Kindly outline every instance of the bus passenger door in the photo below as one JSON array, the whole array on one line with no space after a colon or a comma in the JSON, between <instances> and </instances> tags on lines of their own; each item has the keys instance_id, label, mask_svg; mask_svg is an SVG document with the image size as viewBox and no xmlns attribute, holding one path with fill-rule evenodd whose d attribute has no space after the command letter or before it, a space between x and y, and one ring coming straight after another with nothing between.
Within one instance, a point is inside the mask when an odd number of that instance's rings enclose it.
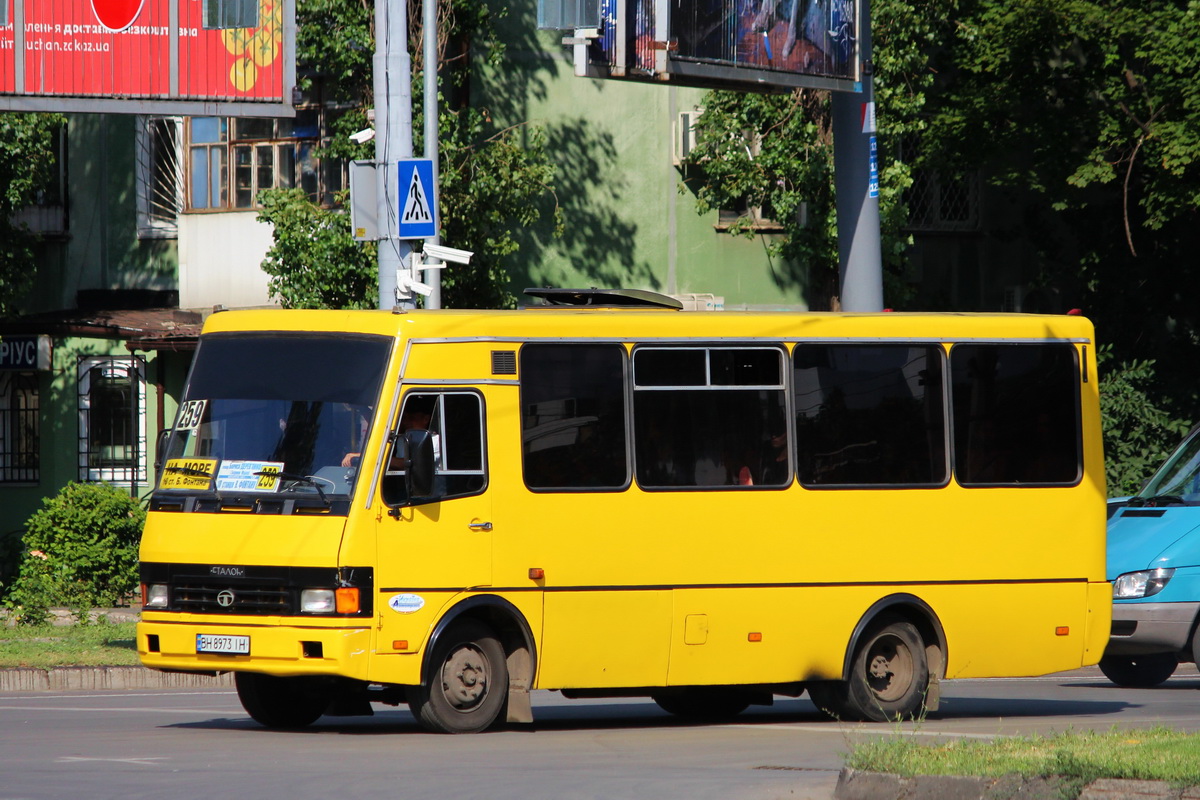
<instances>
[{"instance_id":1,"label":"bus passenger door","mask_svg":"<svg viewBox=\"0 0 1200 800\"><path fill-rule=\"evenodd\" d=\"M376 614L379 626L377 653L416 652L445 604L466 589L492 585L492 529L490 496L486 493L487 477L484 438L484 397L473 390L432 391L416 388L405 393L383 467L380 494L383 504L377 521ZM434 476L429 497L410 497L406 477L410 464L405 433L427 430L432 440Z\"/></svg>"}]
</instances>

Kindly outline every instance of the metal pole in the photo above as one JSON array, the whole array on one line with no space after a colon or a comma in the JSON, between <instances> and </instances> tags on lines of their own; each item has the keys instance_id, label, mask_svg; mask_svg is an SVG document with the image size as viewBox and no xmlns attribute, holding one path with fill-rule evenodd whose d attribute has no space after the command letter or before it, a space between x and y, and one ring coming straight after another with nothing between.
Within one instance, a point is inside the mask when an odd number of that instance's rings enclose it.
<instances>
[{"instance_id":1,"label":"metal pole","mask_svg":"<svg viewBox=\"0 0 1200 800\"><path fill-rule=\"evenodd\" d=\"M861 93L833 92L832 102L835 181L839 250L840 304L844 311L879 311L883 309L882 267L873 89L872 51L869 0L862 0L859 25L859 47L863 68Z\"/></svg>"},{"instance_id":2,"label":"metal pole","mask_svg":"<svg viewBox=\"0 0 1200 800\"><path fill-rule=\"evenodd\" d=\"M376 49L373 60L373 87L376 116L376 173L380 238L378 246L379 309L391 310L397 303L397 269L408 267L411 261L412 246L409 242L398 239L399 194L398 179L394 166L399 159L413 157L412 135L411 63L407 47L407 0L375 0L375 23ZM411 300L399 301L402 307L411 308L416 307Z\"/></svg>"},{"instance_id":3,"label":"metal pole","mask_svg":"<svg viewBox=\"0 0 1200 800\"><path fill-rule=\"evenodd\" d=\"M424 98L423 102L424 124L424 156L432 161L433 170L432 207L440 210L439 193L439 159L438 136L439 132L438 89L437 12L439 0L423 0L423 76ZM441 269L425 270L423 280L432 290L425 300L425 307L431 309L441 309ZM435 245L440 244L440 236L436 233L425 241Z\"/></svg>"}]
</instances>

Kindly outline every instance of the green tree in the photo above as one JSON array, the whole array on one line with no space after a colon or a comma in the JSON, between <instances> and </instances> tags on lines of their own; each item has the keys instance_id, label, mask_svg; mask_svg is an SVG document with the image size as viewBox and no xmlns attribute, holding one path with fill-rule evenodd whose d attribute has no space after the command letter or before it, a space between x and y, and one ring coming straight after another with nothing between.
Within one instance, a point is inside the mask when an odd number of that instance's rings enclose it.
<instances>
[{"instance_id":1,"label":"green tree","mask_svg":"<svg viewBox=\"0 0 1200 800\"><path fill-rule=\"evenodd\" d=\"M138 585L138 549L146 512L127 493L106 484L73 483L64 487L57 496L43 499L43 507L33 514L26 523L19 574L7 594L5 602L23 624L39 624L47 621L50 606L62 606L74 609L81 622L85 622L91 608L122 604Z\"/></svg>"},{"instance_id":2,"label":"green tree","mask_svg":"<svg viewBox=\"0 0 1200 800\"><path fill-rule=\"evenodd\" d=\"M13 222L13 214L37 201L51 183L56 165L54 142L65 118L56 114L0 113L0 248L0 317L8 317L19 313L23 297L32 285L34 276L30 266L35 263L33 248L38 238L25 228Z\"/></svg>"},{"instance_id":3,"label":"green tree","mask_svg":"<svg viewBox=\"0 0 1200 800\"><path fill-rule=\"evenodd\" d=\"M553 169L539 131L493 130L486 110L469 107L465 102L472 66L467 54L472 40L487 44L479 50L497 59L504 50L492 31L489 8L480 0L443 0L439 5L442 87L439 97L439 187L441 235L448 244L476 252L470 265L450 265L442 271L443 303L455 307L509 307L516 303L507 286L505 259L519 248L513 232L538 220L541 196L552 193ZM376 246L354 243L344 211L316 207L296 192L263 192L260 218L275 224L275 241L262 268L271 276L270 291L286 307L374 307L377 301ZM368 125L365 111L371 104L371 64L374 45L370 5L349 0L310 0L298 8L298 57L302 63L318 65L334 96L355 105L335 122L332 140L322 156L365 159L373 157L373 145L355 145L348 135ZM410 53L420 54L420 3L410 3ZM421 108L420 59L414 62L414 109ZM423 126L419 112L414 114L414 145L419 153ZM562 226L556 209L556 227Z\"/></svg>"}]
</instances>

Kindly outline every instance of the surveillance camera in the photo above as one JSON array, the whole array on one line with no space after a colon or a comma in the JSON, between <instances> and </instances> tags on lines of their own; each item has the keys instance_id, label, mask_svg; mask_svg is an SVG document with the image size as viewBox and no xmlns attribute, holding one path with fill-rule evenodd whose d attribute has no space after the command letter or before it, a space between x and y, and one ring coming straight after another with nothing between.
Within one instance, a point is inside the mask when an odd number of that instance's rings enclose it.
<instances>
[{"instance_id":1,"label":"surveillance camera","mask_svg":"<svg viewBox=\"0 0 1200 800\"><path fill-rule=\"evenodd\" d=\"M367 128L350 135L349 138L357 144L362 144L372 140L375 136L375 129Z\"/></svg>"},{"instance_id":2,"label":"surveillance camera","mask_svg":"<svg viewBox=\"0 0 1200 800\"><path fill-rule=\"evenodd\" d=\"M427 242L423 246L423 253L427 256L446 261L462 264L468 264L474 252L465 250L431 244Z\"/></svg>"}]
</instances>

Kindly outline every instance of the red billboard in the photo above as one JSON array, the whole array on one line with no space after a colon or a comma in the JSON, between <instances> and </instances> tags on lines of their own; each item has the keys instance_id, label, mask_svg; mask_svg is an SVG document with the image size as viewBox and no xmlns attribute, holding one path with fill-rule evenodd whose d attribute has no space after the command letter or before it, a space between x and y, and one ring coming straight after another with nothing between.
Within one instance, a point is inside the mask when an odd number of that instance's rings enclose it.
<instances>
[{"instance_id":1,"label":"red billboard","mask_svg":"<svg viewBox=\"0 0 1200 800\"><path fill-rule=\"evenodd\" d=\"M291 95L295 80L295 44L294 0L257 0L256 27L213 29L203 27L205 0L0 0L8 4L8 24L0 29L0 109L265 116L291 116Z\"/></svg>"}]
</instances>

